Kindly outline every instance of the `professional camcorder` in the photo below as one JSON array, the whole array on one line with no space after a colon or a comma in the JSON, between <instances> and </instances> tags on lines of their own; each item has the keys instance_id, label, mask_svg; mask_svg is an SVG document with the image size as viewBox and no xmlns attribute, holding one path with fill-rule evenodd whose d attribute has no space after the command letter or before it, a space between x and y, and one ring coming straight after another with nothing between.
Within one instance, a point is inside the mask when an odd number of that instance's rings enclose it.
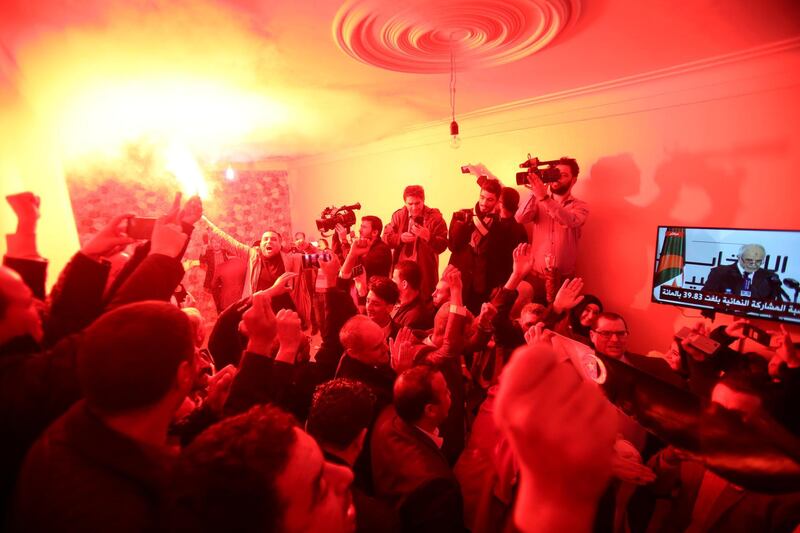
<instances>
[{"instance_id":1,"label":"professional camcorder","mask_svg":"<svg viewBox=\"0 0 800 533\"><path fill-rule=\"evenodd\" d=\"M354 203L356 204L339 207L332 206L325 208L322 212L320 218L316 220L316 225L322 236L327 237L326 232L332 232L338 223L348 229L356 223L356 216L353 210L361 210L361 203Z\"/></svg>"},{"instance_id":2,"label":"professional camcorder","mask_svg":"<svg viewBox=\"0 0 800 533\"><path fill-rule=\"evenodd\" d=\"M519 165L520 168L527 168L529 171L516 173L516 185L525 185L529 184L528 177L529 172L537 175L543 183L552 183L558 181L561 176L560 172L555 166L564 162L560 160L539 161L539 159L528 154L528 159ZM542 169L538 167L548 167Z\"/></svg>"}]
</instances>

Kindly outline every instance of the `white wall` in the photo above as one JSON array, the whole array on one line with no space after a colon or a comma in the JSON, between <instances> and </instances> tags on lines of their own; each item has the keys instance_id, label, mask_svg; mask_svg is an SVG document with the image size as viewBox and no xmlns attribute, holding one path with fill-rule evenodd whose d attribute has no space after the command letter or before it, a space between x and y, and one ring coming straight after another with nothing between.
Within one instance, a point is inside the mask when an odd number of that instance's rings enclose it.
<instances>
[{"instance_id":1,"label":"white wall","mask_svg":"<svg viewBox=\"0 0 800 533\"><path fill-rule=\"evenodd\" d=\"M513 174L528 152L545 160L565 155L576 157L582 169L574 194L590 203L591 213L582 236L579 266L589 292L599 295L608 309L624 313L632 330L631 349L641 352L664 348L675 326L686 321L678 308L649 303L657 224L729 227L799 229L800 157L800 37L745 52L544 97L458 117L463 140L460 150L449 149L447 123L431 124L346 152L296 160L289 165L293 228L313 234L313 221L325 205L362 202L362 214L376 214L385 221L402 203L402 188L414 182L425 186L428 205L441 209L448 223L452 211L473 205L479 193L473 178L460 174L460 164L483 162L507 184L513 184ZM566 68L580 68L580 60ZM696 317L694 309L684 314Z\"/></svg>"}]
</instances>

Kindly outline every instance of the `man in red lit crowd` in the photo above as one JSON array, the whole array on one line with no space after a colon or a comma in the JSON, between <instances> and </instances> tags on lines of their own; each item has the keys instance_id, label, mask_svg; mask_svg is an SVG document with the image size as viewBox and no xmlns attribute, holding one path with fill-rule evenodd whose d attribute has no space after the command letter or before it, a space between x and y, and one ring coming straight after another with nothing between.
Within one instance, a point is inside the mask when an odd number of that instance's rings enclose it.
<instances>
[{"instance_id":1,"label":"man in red lit crowd","mask_svg":"<svg viewBox=\"0 0 800 533\"><path fill-rule=\"evenodd\" d=\"M479 314L482 303L488 301L491 291L504 283L511 270L511 254L516 245L527 241L527 235L521 225L514 220L514 223L520 231L514 231L505 223L501 224L499 216L502 187L499 181L481 176L478 181L480 185L479 199L474 208L454 212L449 229L449 247L452 252L450 263L458 268L462 273L466 293L464 298L468 308L475 315ZM501 260L506 255L507 261Z\"/></svg>"},{"instance_id":2,"label":"man in red lit crowd","mask_svg":"<svg viewBox=\"0 0 800 533\"><path fill-rule=\"evenodd\" d=\"M245 274L242 296L247 297L258 291L270 288L280 279L285 279L286 283L292 285L291 291L271 299L273 307L276 311L282 308L297 310L306 325L310 322L310 295L302 276L296 276L302 270L302 256L298 254L289 254L282 251L282 237L279 232L269 229L263 233L260 242L254 246L249 246L236 240L214 224L204 216L203 219L208 225L214 238L218 239L223 247L239 257L248 261L248 265Z\"/></svg>"},{"instance_id":3,"label":"man in red lit crowd","mask_svg":"<svg viewBox=\"0 0 800 533\"><path fill-rule=\"evenodd\" d=\"M383 229L383 223L379 217L371 215L364 215L361 220L358 238L369 247L366 253L358 256L357 265L363 265L368 280L375 276L390 276L392 264L392 249L381 238L381 233ZM343 256L347 254L351 245L349 241L346 228L337 224L337 235L342 245Z\"/></svg>"},{"instance_id":4,"label":"man in red lit crowd","mask_svg":"<svg viewBox=\"0 0 800 533\"><path fill-rule=\"evenodd\" d=\"M390 223L384 228L383 239L394 252L393 266L404 260L411 260L418 264L422 272L419 290L426 300L433 291L438 279L438 257L448 246L447 226L439 210L425 205L425 193L423 187L418 185L410 185L405 188L403 195L405 206L393 213Z\"/></svg>"},{"instance_id":5,"label":"man in red lit crowd","mask_svg":"<svg viewBox=\"0 0 800 533\"><path fill-rule=\"evenodd\" d=\"M422 280L423 274L419 264L409 260L403 260L396 264L393 275L393 280L399 291L399 299L398 304L393 313L393 320L400 325L416 329L430 329L433 325L434 311L429 298L430 292L426 293L422 292Z\"/></svg>"},{"instance_id":6,"label":"man in red lit crowd","mask_svg":"<svg viewBox=\"0 0 800 533\"><path fill-rule=\"evenodd\" d=\"M182 453L174 472L167 521L168 529L174 531L214 532L227 531L279 531L289 533L354 533L356 524L356 514L350 489L354 475L347 466L327 461L315 440L298 427L295 420L276 406L255 406L247 412L227 419L207 429Z\"/></svg>"},{"instance_id":7,"label":"man in red lit crowd","mask_svg":"<svg viewBox=\"0 0 800 533\"><path fill-rule=\"evenodd\" d=\"M544 304L546 300L546 282L549 277L554 277L553 286L557 288L563 279L575 277L578 246L582 228L588 216L588 204L572 196L571 191L578 177L579 167L574 159L563 157L556 166L561 176L556 182L545 184L534 171L539 160L533 160L528 177L531 195L517 214L517 220L522 223L532 223L531 244L534 248L534 264L532 274L534 293L534 299Z\"/></svg>"}]
</instances>

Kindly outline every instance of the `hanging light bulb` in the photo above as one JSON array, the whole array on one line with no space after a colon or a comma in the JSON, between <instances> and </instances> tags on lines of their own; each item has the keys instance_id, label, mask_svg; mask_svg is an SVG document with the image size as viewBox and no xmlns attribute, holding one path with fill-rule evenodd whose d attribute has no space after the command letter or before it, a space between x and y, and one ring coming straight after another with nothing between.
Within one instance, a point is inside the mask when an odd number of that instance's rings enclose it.
<instances>
[{"instance_id":1,"label":"hanging light bulb","mask_svg":"<svg viewBox=\"0 0 800 533\"><path fill-rule=\"evenodd\" d=\"M450 133L451 137L450 142L450 147L453 149L458 149L461 144L461 139L459 136L459 127L457 121L453 120L450 125Z\"/></svg>"},{"instance_id":2,"label":"hanging light bulb","mask_svg":"<svg viewBox=\"0 0 800 533\"><path fill-rule=\"evenodd\" d=\"M225 172L225 176L228 181L232 181L235 180L236 175L234 170L231 165L228 165L228 166Z\"/></svg>"},{"instance_id":3,"label":"hanging light bulb","mask_svg":"<svg viewBox=\"0 0 800 533\"><path fill-rule=\"evenodd\" d=\"M450 147L453 149L458 149L461 144L461 140L459 136L459 127L455 117L455 104L456 82L456 77L455 60L453 52L451 47L450 54L451 63L450 90L450 104L451 112L450 135Z\"/></svg>"}]
</instances>

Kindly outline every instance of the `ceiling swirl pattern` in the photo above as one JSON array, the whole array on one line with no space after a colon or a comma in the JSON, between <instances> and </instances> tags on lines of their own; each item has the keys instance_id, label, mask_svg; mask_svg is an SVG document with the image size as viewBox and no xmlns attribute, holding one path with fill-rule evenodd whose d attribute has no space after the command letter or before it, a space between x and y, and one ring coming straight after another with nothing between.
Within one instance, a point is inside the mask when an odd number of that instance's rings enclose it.
<instances>
[{"instance_id":1,"label":"ceiling swirl pattern","mask_svg":"<svg viewBox=\"0 0 800 533\"><path fill-rule=\"evenodd\" d=\"M510 63L528 56L544 48L577 19L580 11L580 0L411 0L401 2L381 0L348 0L339 9L333 21L333 33L338 46L346 53L361 62L388 70L413 73L444 73L450 71L450 55L452 50L459 70L482 68Z\"/></svg>"}]
</instances>

